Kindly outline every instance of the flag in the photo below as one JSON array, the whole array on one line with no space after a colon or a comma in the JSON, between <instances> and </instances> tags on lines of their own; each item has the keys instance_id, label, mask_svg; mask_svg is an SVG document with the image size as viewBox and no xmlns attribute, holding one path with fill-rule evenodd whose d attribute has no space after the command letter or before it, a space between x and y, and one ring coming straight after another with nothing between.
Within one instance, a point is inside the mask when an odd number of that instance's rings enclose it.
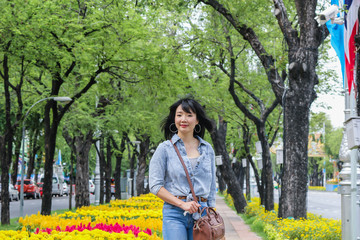
<instances>
[{"instance_id":1,"label":"flag","mask_svg":"<svg viewBox=\"0 0 360 240\"><path fill-rule=\"evenodd\" d=\"M343 81L343 86L345 86L345 64L344 43L344 25L335 24L335 23L332 24L330 19L326 24L331 36L331 44L335 51L339 59L341 66L342 75ZM331 5L336 5L340 6L343 4L339 5L339 0L331 0ZM340 13L338 13L336 17L340 17ZM343 0L340 0L342 4Z\"/></svg>"},{"instance_id":2,"label":"flag","mask_svg":"<svg viewBox=\"0 0 360 240\"><path fill-rule=\"evenodd\" d=\"M61 165L61 160L62 162L61 155L61 150L59 150L58 157L58 159L56 163L57 165Z\"/></svg>"},{"instance_id":3,"label":"flag","mask_svg":"<svg viewBox=\"0 0 360 240\"><path fill-rule=\"evenodd\" d=\"M345 0L345 7L347 11L345 11L344 20L344 41L345 63L345 72L347 80L349 91L349 95L352 87L355 86L354 76L355 70L354 72L355 64L355 43L354 38L357 33L358 29L358 11L360 0Z\"/></svg>"}]
</instances>

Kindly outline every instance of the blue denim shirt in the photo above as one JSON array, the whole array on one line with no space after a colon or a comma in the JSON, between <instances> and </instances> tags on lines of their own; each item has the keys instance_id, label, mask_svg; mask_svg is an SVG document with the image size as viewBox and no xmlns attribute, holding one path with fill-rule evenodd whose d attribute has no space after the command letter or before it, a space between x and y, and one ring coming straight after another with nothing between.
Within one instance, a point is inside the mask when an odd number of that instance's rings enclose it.
<instances>
[{"instance_id":1,"label":"blue denim shirt","mask_svg":"<svg viewBox=\"0 0 360 240\"><path fill-rule=\"evenodd\" d=\"M157 148L150 162L149 171L149 184L151 192L156 195L162 186L168 191L175 196L192 196L191 192L184 169L176 152L170 141L163 141ZM212 146L210 144L199 137L198 138L200 142L198 149L200 156L194 170L192 167L189 159L187 156L184 143L176 133L171 140L177 146L189 173L194 189L196 196L206 198L208 199L208 206L215 207L216 181L215 156Z\"/></svg>"}]
</instances>

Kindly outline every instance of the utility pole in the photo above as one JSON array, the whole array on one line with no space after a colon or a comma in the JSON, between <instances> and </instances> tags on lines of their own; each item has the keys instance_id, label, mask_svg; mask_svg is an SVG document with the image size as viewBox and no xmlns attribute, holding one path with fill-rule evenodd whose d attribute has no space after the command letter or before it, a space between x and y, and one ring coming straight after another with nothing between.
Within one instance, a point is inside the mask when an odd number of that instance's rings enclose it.
<instances>
[{"instance_id":1,"label":"utility pole","mask_svg":"<svg viewBox=\"0 0 360 240\"><path fill-rule=\"evenodd\" d=\"M355 140L360 134L360 128L356 126L360 123L359 115L360 109L359 89L360 81L360 57L358 52L360 45L360 36L359 34L355 36L356 60L355 68L356 76L355 80L357 93L355 99L355 87L353 87L350 93L347 79L345 77L345 128L339 154L340 160L344 162L343 167L339 175L341 180L338 192L341 194L341 211L342 233L342 239L345 240L351 239L360 240L360 236L358 227L360 223L360 213L359 190L360 183L359 180L360 172L357 163L359 159L358 154L359 143ZM358 10L358 21L360 14L360 7Z\"/></svg>"}]
</instances>

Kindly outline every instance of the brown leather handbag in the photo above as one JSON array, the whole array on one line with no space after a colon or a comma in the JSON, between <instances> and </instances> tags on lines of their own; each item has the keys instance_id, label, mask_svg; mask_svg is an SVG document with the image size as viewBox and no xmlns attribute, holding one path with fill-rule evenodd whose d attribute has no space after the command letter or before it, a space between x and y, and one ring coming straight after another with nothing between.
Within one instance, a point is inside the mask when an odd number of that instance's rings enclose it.
<instances>
[{"instance_id":1,"label":"brown leather handbag","mask_svg":"<svg viewBox=\"0 0 360 240\"><path fill-rule=\"evenodd\" d=\"M193 232L193 240L219 240L224 238L225 234L225 227L223 219L220 215L214 208L210 207L205 207L201 210L200 215L201 217L194 223ZM176 145L170 141L173 145L180 160L184 168L188 182L190 186L191 192L194 200L198 199L197 198L194 192L193 186L188 173L187 169L178 149ZM202 216L205 210L207 215Z\"/></svg>"}]
</instances>

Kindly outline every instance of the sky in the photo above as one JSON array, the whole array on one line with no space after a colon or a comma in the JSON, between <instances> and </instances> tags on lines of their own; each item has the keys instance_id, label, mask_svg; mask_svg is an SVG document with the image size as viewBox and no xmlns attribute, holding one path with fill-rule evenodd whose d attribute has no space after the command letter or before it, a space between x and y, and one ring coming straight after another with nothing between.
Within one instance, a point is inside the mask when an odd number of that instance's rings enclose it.
<instances>
[{"instance_id":1,"label":"sky","mask_svg":"<svg viewBox=\"0 0 360 240\"><path fill-rule=\"evenodd\" d=\"M344 113L345 105L345 98L344 96L334 95L322 95L318 94L318 97L312 105L311 110L315 112L325 112L329 117L331 121L332 126L337 128L339 127L343 127L344 125L345 117ZM331 106L331 109L326 109L315 106L317 102L318 103L322 103L320 102L325 103L329 106Z\"/></svg>"},{"instance_id":2,"label":"sky","mask_svg":"<svg viewBox=\"0 0 360 240\"><path fill-rule=\"evenodd\" d=\"M314 101L311 107L311 111L316 112L325 112L329 117L334 128L335 127L343 127L344 125L345 117L344 113L345 107L345 97L340 94L338 95L322 94L318 94L318 98ZM338 83L341 87L343 84L341 69L340 62L337 57L335 52L332 47L328 52L331 57L332 61L327 64L328 67L336 70L338 77ZM326 109L317 106L322 103L332 108L330 109Z\"/></svg>"}]
</instances>

